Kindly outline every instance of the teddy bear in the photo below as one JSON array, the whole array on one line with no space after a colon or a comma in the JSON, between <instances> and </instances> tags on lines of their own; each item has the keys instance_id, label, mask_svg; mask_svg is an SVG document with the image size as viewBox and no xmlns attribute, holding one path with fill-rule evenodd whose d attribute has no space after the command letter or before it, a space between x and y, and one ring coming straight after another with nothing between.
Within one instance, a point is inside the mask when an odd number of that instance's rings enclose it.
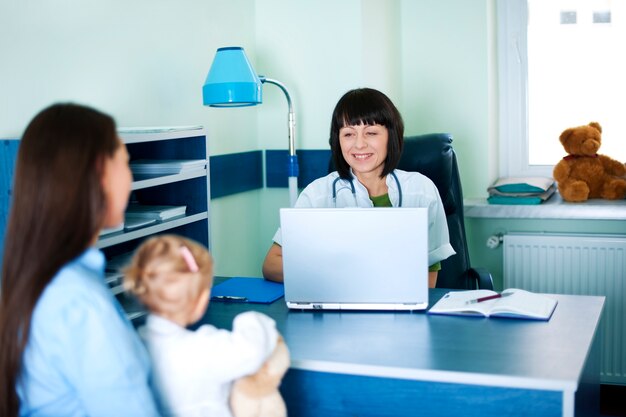
<instances>
[{"instance_id":1,"label":"teddy bear","mask_svg":"<svg viewBox=\"0 0 626 417\"><path fill-rule=\"evenodd\" d=\"M563 199L570 202L582 202L592 198L599 198L615 200L626 198L626 165L605 155L597 154L601 144L601 137L602 129L599 123L593 121L587 125L569 128L563 131L560 137L560 141L568 155L558 162L554 168L553 175L558 185L558 189Z\"/></svg>"},{"instance_id":2,"label":"teddy bear","mask_svg":"<svg viewBox=\"0 0 626 417\"><path fill-rule=\"evenodd\" d=\"M254 374L243 377L234 382L230 396L230 407L234 417L287 417L287 410L283 399L280 394L278 389L283 376L286 372L290 365L290 357L288 349L283 339L279 337L276 347L261 368Z\"/></svg>"}]
</instances>

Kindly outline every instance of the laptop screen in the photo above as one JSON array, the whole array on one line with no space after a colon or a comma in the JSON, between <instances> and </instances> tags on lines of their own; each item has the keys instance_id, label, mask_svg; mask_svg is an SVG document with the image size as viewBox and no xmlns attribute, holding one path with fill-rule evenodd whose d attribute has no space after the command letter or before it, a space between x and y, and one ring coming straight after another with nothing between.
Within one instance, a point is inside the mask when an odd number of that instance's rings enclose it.
<instances>
[{"instance_id":1,"label":"laptop screen","mask_svg":"<svg viewBox=\"0 0 626 417\"><path fill-rule=\"evenodd\" d=\"M288 306L293 308L336 309L420 309L427 307L428 291L427 237L428 233L427 208L290 208L280 210L285 298Z\"/></svg>"}]
</instances>

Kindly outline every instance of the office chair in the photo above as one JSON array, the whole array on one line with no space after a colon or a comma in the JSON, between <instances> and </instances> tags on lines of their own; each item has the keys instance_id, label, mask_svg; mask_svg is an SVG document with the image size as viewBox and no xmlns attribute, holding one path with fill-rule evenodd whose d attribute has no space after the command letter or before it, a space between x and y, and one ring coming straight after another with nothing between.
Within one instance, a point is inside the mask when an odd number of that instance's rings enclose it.
<instances>
[{"instance_id":1,"label":"office chair","mask_svg":"<svg viewBox=\"0 0 626 417\"><path fill-rule=\"evenodd\" d=\"M449 230L450 242L456 254L441 262L441 269L438 274L437 288L464 289L486 289L493 290L493 281L490 273L485 268L471 268L464 224L463 197L456 155L452 147L452 135L444 133L413 136L404 138L404 146L398 168L405 171L417 171L431 179L437 187L442 200ZM334 164L331 157L329 164L329 172L335 171Z\"/></svg>"},{"instance_id":2,"label":"office chair","mask_svg":"<svg viewBox=\"0 0 626 417\"><path fill-rule=\"evenodd\" d=\"M441 262L442 269L438 272L437 288L468 289L486 289L493 290L493 281L490 273L485 268L471 268L464 223L464 213L462 189L456 156L452 146L452 135L444 133L437 133L405 137L403 151L397 168L406 171L417 171L431 179L437 187L442 200L450 234L450 242L454 249L456 254Z\"/></svg>"}]
</instances>

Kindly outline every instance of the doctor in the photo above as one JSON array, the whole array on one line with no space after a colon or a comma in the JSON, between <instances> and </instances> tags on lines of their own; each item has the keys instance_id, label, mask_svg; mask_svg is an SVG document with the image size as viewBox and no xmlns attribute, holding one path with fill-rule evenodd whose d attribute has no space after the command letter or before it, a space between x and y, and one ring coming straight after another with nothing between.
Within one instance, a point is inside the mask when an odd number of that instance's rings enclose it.
<instances>
[{"instance_id":1,"label":"doctor","mask_svg":"<svg viewBox=\"0 0 626 417\"><path fill-rule=\"evenodd\" d=\"M428 207L429 227L429 287L435 287L438 272L441 268L440 262L456 253L449 242L449 236L445 214L437 188L430 179L417 172L407 172L395 169L402 154L404 126L400 113L388 97L380 91L368 88L349 90L339 101L334 110L331 122L330 143L334 163L337 171L316 180L304 188L294 207L330 208L335 207ZM276 233L263 265L263 275L267 280L283 282L281 235L280 228Z\"/></svg>"}]
</instances>

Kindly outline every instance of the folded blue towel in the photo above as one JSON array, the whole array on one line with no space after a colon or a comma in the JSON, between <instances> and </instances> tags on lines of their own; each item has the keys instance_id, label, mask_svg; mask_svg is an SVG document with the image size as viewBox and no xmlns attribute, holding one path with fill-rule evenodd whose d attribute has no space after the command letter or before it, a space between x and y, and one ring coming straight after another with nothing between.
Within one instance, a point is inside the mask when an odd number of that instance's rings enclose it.
<instances>
[{"instance_id":1,"label":"folded blue towel","mask_svg":"<svg viewBox=\"0 0 626 417\"><path fill-rule=\"evenodd\" d=\"M494 188L499 191L505 193L543 193L545 190L539 187L533 186L529 184L525 183L520 183L516 184L508 184L495 187Z\"/></svg>"},{"instance_id":2,"label":"folded blue towel","mask_svg":"<svg viewBox=\"0 0 626 417\"><path fill-rule=\"evenodd\" d=\"M487 198L489 204L497 204L520 205L532 205L539 204L549 199L555 192L556 187L553 185L546 191L541 193L527 194L516 194L504 195L501 193L496 191L492 191L488 199Z\"/></svg>"},{"instance_id":3,"label":"folded blue towel","mask_svg":"<svg viewBox=\"0 0 626 417\"><path fill-rule=\"evenodd\" d=\"M491 194L494 190L502 193L515 194L542 193L548 191L555 181L551 178L545 177L506 177L504 178L500 178L489 187L488 190Z\"/></svg>"},{"instance_id":4,"label":"folded blue towel","mask_svg":"<svg viewBox=\"0 0 626 417\"><path fill-rule=\"evenodd\" d=\"M539 197L511 197L495 195L491 195L487 200L489 204L510 205L536 205L541 203L544 201Z\"/></svg>"}]
</instances>

